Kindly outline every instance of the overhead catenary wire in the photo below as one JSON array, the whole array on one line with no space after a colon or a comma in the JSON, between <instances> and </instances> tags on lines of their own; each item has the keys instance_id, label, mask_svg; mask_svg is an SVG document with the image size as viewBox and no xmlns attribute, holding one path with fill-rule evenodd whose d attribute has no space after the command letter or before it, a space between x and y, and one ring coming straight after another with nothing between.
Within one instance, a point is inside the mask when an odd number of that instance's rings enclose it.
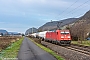
<instances>
[{"instance_id":1,"label":"overhead catenary wire","mask_svg":"<svg viewBox=\"0 0 90 60\"><path fill-rule=\"evenodd\" d=\"M73 18L77 17L81 15L83 15L83 13L81 13L78 15L73 16ZM77 11L81 9L81 8L77 10L70 14L73 14L77 12L79 12ZM87 6L83 6L85 7L90 6L90 5L85 5ZM83 7L82 6L82 8L83 8Z\"/></svg>"},{"instance_id":2,"label":"overhead catenary wire","mask_svg":"<svg viewBox=\"0 0 90 60\"><path fill-rule=\"evenodd\" d=\"M83 15L83 13L80 14L75 16L72 18L77 17L81 15Z\"/></svg>"},{"instance_id":3,"label":"overhead catenary wire","mask_svg":"<svg viewBox=\"0 0 90 60\"><path fill-rule=\"evenodd\" d=\"M90 1L90 0L87 0L87 1L80 5L75 8L67 13L66 14L65 16L64 14L64 17L70 14L71 12L79 8ZM74 11L74 13L75 13L75 12Z\"/></svg>"},{"instance_id":4,"label":"overhead catenary wire","mask_svg":"<svg viewBox=\"0 0 90 60\"><path fill-rule=\"evenodd\" d=\"M79 0L76 0L75 2L68 7L57 16L55 18L62 14L71 7L76 4Z\"/></svg>"}]
</instances>

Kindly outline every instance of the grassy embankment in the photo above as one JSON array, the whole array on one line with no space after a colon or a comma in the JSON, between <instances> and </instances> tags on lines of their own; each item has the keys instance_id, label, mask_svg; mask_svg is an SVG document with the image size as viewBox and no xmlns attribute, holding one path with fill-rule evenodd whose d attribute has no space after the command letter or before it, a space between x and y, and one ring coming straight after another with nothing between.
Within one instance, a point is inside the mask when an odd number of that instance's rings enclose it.
<instances>
[{"instance_id":1,"label":"grassy embankment","mask_svg":"<svg viewBox=\"0 0 90 60\"><path fill-rule=\"evenodd\" d=\"M2 51L1 52L0 56L0 60L3 58L16 58L21 44L23 40L23 38L21 38L21 39L13 43L8 47L4 50Z\"/></svg>"},{"instance_id":2,"label":"grassy embankment","mask_svg":"<svg viewBox=\"0 0 90 60\"><path fill-rule=\"evenodd\" d=\"M86 46L90 46L90 40L85 40L87 41L82 41L82 43L77 41L73 41L70 43L77 44Z\"/></svg>"},{"instance_id":3,"label":"grassy embankment","mask_svg":"<svg viewBox=\"0 0 90 60\"><path fill-rule=\"evenodd\" d=\"M35 41L30 38L30 40L36 44L38 46L44 50L52 55L58 60L64 60L64 59L55 53L55 52L44 46L35 42Z\"/></svg>"}]
</instances>

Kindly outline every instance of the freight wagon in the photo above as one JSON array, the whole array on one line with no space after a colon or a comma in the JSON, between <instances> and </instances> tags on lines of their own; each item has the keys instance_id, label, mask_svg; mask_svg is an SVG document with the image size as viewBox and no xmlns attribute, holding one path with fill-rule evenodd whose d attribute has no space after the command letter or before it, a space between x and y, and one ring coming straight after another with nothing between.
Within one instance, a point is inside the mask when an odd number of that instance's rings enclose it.
<instances>
[{"instance_id":1,"label":"freight wagon","mask_svg":"<svg viewBox=\"0 0 90 60\"><path fill-rule=\"evenodd\" d=\"M42 31L44 32L40 32L36 33L36 37L42 40L45 40L46 36L46 33L51 31Z\"/></svg>"}]
</instances>

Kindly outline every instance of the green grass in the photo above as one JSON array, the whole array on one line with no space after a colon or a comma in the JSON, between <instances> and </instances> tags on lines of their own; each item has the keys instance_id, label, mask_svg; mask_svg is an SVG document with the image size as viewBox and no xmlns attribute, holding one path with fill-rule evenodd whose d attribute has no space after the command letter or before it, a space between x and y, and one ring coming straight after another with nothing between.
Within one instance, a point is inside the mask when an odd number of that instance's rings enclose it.
<instances>
[{"instance_id":1,"label":"green grass","mask_svg":"<svg viewBox=\"0 0 90 60\"><path fill-rule=\"evenodd\" d=\"M44 50L52 55L58 60L64 60L64 59L55 53L55 52L44 46L35 42L34 40L30 39L30 40L36 44L38 46Z\"/></svg>"},{"instance_id":2,"label":"green grass","mask_svg":"<svg viewBox=\"0 0 90 60\"><path fill-rule=\"evenodd\" d=\"M87 41L82 41L82 43L77 41L73 41L70 43L77 44L86 46L90 46L90 41L86 40Z\"/></svg>"},{"instance_id":3,"label":"green grass","mask_svg":"<svg viewBox=\"0 0 90 60\"><path fill-rule=\"evenodd\" d=\"M23 40L23 38L19 40L11 44L11 45L1 52L0 57L3 58L16 58L21 44ZM0 58L0 60L1 60L1 59Z\"/></svg>"}]
</instances>

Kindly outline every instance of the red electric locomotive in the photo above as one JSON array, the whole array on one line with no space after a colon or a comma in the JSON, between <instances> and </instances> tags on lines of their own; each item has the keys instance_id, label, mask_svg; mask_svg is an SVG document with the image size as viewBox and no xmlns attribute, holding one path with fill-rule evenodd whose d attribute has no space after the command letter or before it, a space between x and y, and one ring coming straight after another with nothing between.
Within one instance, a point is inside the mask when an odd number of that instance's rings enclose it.
<instances>
[{"instance_id":1,"label":"red electric locomotive","mask_svg":"<svg viewBox=\"0 0 90 60\"><path fill-rule=\"evenodd\" d=\"M66 45L71 43L71 38L69 30L55 30L57 31L47 32L46 35L46 40L50 41L50 42L58 44L56 43L59 43L61 45Z\"/></svg>"}]
</instances>

